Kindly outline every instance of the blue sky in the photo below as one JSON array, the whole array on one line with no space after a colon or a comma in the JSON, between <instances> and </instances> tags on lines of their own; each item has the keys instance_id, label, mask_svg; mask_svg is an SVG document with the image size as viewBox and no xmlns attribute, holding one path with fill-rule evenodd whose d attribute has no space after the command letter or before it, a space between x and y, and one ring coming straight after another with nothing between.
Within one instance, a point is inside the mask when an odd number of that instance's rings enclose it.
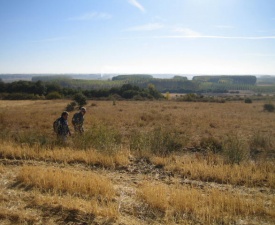
<instances>
[{"instance_id":1,"label":"blue sky","mask_svg":"<svg viewBox=\"0 0 275 225\"><path fill-rule=\"evenodd\" d=\"M208 75L217 74L252 74L257 75L264 74L275 75L275 0L269 0L0 0L0 73L141 73L204 74Z\"/></svg>"}]
</instances>

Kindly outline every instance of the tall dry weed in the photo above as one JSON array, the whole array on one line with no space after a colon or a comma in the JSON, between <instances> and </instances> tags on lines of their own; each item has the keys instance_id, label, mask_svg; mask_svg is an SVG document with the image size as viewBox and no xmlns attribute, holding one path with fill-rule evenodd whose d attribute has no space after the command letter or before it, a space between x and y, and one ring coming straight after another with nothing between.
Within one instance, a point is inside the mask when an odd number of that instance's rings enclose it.
<instances>
[{"instance_id":1,"label":"tall dry weed","mask_svg":"<svg viewBox=\"0 0 275 225\"><path fill-rule=\"evenodd\" d=\"M174 157L173 160L167 160L165 167L168 170L180 173L184 177L194 180L209 181L226 184L240 185L244 185L249 187L262 186L267 186L271 188L275 188L274 184L275 180L274 181L275 167L274 162L263 162L263 161L255 163L253 162L245 162L238 164L229 164L225 163L223 158L216 155L213 156L209 159L208 157L193 155L186 155L182 157Z\"/></svg>"},{"instance_id":2,"label":"tall dry weed","mask_svg":"<svg viewBox=\"0 0 275 225\"><path fill-rule=\"evenodd\" d=\"M235 134L230 134L223 140L222 147L223 155L227 163L233 164L236 163L238 164L249 159L250 153L249 147L247 142L244 138L239 135Z\"/></svg>"},{"instance_id":3,"label":"tall dry weed","mask_svg":"<svg viewBox=\"0 0 275 225\"><path fill-rule=\"evenodd\" d=\"M166 128L161 126L159 127L155 127L153 130L145 132L139 132L135 131L131 133L130 140L130 150L138 154L136 155L141 155L145 153L146 152L150 152L148 153L163 156L168 155L174 152L177 152L181 150L186 142L186 140L176 129Z\"/></svg>"},{"instance_id":4,"label":"tall dry weed","mask_svg":"<svg viewBox=\"0 0 275 225\"><path fill-rule=\"evenodd\" d=\"M75 135L73 139L72 146L72 148L79 149L84 149L84 150L92 148L96 149L100 151L104 151L110 154L116 152L114 151L120 150L122 143L122 137L118 129L108 126L105 123L101 122L95 122L92 126L92 127L86 130L83 135Z\"/></svg>"},{"instance_id":5,"label":"tall dry weed","mask_svg":"<svg viewBox=\"0 0 275 225\"><path fill-rule=\"evenodd\" d=\"M240 219L268 217L272 220L275 219L275 215L272 211L275 209L274 205L268 205L264 203L267 201L274 201L274 196L270 197L268 200L259 195L255 196L245 196L238 193L234 193L226 191L222 191L217 189L207 189L203 190L189 187L169 186L159 183L151 184L145 183L139 188L138 197L147 204L150 208L146 211L150 214L150 210L158 212L159 211L163 212L163 217L167 220L175 221L175 220L179 222L183 220L196 221L203 224L234 224Z\"/></svg>"},{"instance_id":6,"label":"tall dry weed","mask_svg":"<svg viewBox=\"0 0 275 225\"><path fill-rule=\"evenodd\" d=\"M79 196L88 198L99 197L103 199L112 200L110 199L114 198L115 192L111 181L104 177L91 172L89 173L70 171L65 169L51 168L47 168L35 166L23 166L17 177L18 182L25 186L33 187L45 192L62 193L68 193L74 196Z\"/></svg>"},{"instance_id":7,"label":"tall dry weed","mask_svg":"<svg viewBox=\"0 0 275 225\"><path fill-rule=\"evenodd\" d=\"M125 150L116 151L112 154L107 154L103 152L99 152L93 149L85 150L75 150L71 148L60 147L56 147L53 149L41 149L39 145L30 146L28 145L19 145L8 142L3 142L0 148L0 154L2 158L15 159L33 160L44 161L50 161L70 163L83 163L89 165L97 165L108 168L114 168L118 166L126 166L129 162L128 156L129 152Z\"/></svg>"},{"instance_id":8,"label":"tall dry weed","mask_svg":"<svg viewBox=\"0 0 275 225\"><path fill-rule=\"evenodd\" d=\"M36 206L52 209L55 208L59 209L60 207L62 211L70 210L78 211L81 217L85 217L85 223L90 222L91 224L93 221L93 217L95 216L104 218L104 222L108 222L109 219L116 219L119 217L118 204L115 202L107 201L109 202L99 201L95 199L91 199L89 200L69 195L62 196L55 194L47 194L35 193L32 203L35 207ZM89 214L92 219L89 220Z\"/></svg>"}]
</instances>

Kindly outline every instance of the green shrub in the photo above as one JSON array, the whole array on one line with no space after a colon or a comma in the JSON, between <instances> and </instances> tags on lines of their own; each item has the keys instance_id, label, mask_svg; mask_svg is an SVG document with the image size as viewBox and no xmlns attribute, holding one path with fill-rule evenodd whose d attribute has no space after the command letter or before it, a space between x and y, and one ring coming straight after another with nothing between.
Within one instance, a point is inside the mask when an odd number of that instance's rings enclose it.
<instances>
[{"instance_id":1,"label":"green shrub","mask_svg":"<svg viewBox=\"0 0 275 225\"><path fill-rule=\"evenodd\" d=\"M268 104L264 104L264 105L263 108L264 106L264 111L273 112L275 109L274 105L270 103L266 103Z\"/></svg>"},{"instance_id":2,"label":"green shrub","mask_svg":"<svg viewBox=\"0 0 275 225\"><path fill-rule=\"evenodd\" d=\"M46 99L50 99L48 100L53 99L61 99L62 97L60 93L56 91L52 91L54 92L50 92L50 93L46 95Z\"/></svg>"},{"instance_id":3,"label":"green shrub","mask_svg":"<svg viewBox=\"0 0 275 225\"><path fill-rule=\"evenodd\" d=\"M250 148L253 149L266 149L271 147L272 145L271 141L271 137L268 135L261 134L260 132L255 132L251 138L250 143Z\"/></svg>"},{"instance_id":4,"label":"green shrub","mask_svg":"<svg viewBox=\"0 0 275 225\"><path fill-rule=\"evenodd\" d=\"M10 132L8 128L9 126L8 122L6 118L8 117L8 114L3 112L0 112L0 140L8 139L9 135Z\"/></svg>"},{"instance_id":5,"label":"green shrub","mask_svg":"<svg viewBox=\"0 0 275 225\"><path fill-rule=\"evenodd\" d=\"M65 111L66 111L70 112L74 110L76 105L76 102L72 102L70 103L66 106Z\"/></svg>"},{"instance_id":6,"label":"green shrub","mask_svg":"<svg viewBox=\"0 0 275 225\"><path fill-rule=\"evenodd\" d=\"M14 133L11 137L16 143L25 144L29 146L49 147L52 146L53 142L53 141L51 137L44 134L45 133L40 133L36 131L23 131L25 132L20 132Z\"/></svg>"},{"instance_id":7,"label":"green shrub","mask_svg":"<svg viewBox=\"0 0 275 225\"><path fill-rule=\"evenodd\" d=\"M141 156L143 152L149 152L150 150L150 141L149 137L146 132L139 132L135 130L131 132L130 139L130 150L135 152L139 154Z\"/></svg>"},{"instance_id":8,"label":"green shrub","mask_svg":"<svg viewBox=\"0 0 275 225\"><path fill-rule=\"evenodd\" d=\"M86 100L87 100L85 95L82 94L82 93L78 93L74 95L74 99L73 99L79 106L80 107L81 107L87 104Z\"/></svg>"},{"instance_id":9,"label":"green shrub","mask_svg":"<svg viewBox=\"0 0 275 225\"><path fill-rule=\"evenodd\" d=\"M275 150L274 149L275 142L273 135L260 133L261 132L255 132L251 138L249 143L250 145L250 151L252 156L259 156L260 153L260 156L268 157L269 153L270 155L274 154Z\"/></svg>"},{"instance_id":10,"label":"green shrub","mask_svg":"<svg viewBox=\"0 0 275 225\"><path fill-rule=\"evenodd\" d=\"M81 135L77 135L73 137L73 144L74 148L80 149L84 149L85 150L90 148L94 148L100 151L106 151L109 153L115 152L121 147L122 141L122 136L119 131L102 123L95 123L92 127L92 128L86 131Z\"/></svg>"},{"instance_id":11,"label":"green shrub","mask_svg":"<svg viewBox=\"0 0 275 225\"><path fill-rule=\"evenodd\" d=\"M45 98L42 94L41 96L37 94L21 93L3 93L5 94L1 95L1 98L5 100L40 100Z\"/></svg>"},{"instance_id":12,"label":"green shrub","mask_svg":"<svg viewBox=\"0 0 275 225\"><path fill-rule=\"evenodd\" d=\"M222 144L222 152L226 162L232 164L236 163L238 164L243 161L248 159L249 157L249 147L246 141L242 139L238 136L234 134L235 135L228 135Z\"/></svg>"},{"instance_id":13,"label":"green shrub","mask_svg":"<svg viewBox=\"0 0 275 225\"><path fill-rule=\"evenodd\" d=\"M210 151L214 153L217 153L222 151L222 143L215 138L213 137L209 137L205 138L202 138L200 142L200 146L203 150Z\"/></svg>"},{"instance_id":14,"label":"green shrub","mask_svg":"<svg viewBox=\"0 0 275 225\"><path fill-rule=\"evenodd\" d=\"M153 131L141 133L142 132L136 132L136 131L131 134L130 141L130 150L135 151L140 153L143 152L149 152L158 155L164 156L169 154L170 153L181 150L182 148L184 139L179 136L179 133L171 131L171 130L160 127L158 127L153 130Z\"/></svg>"},{"instance_id":15,"label":"green shrub","mask_svg":"<svg viewBox=\"0 0 275 225\"><path fill-rule=\"evenodd\" d=\"M252 100L249 98L247 98L243 101L246 103L252 103Z\"/></svg>"},{"instance_id":16,"label":"green shrub","mask_svg":"<svg viewBox=\"0 0 275 225\"><path fill-rule=\"evenodd\" d=\"M151 146L151 152L156 154L157 155L166 155L172 152L177 151L183 147L179 141L179 138L177 138L177 133L173 133L169 131L162 128L155 128L151 134L151 138L150 142Z\"/></svg>"}]
</instances>

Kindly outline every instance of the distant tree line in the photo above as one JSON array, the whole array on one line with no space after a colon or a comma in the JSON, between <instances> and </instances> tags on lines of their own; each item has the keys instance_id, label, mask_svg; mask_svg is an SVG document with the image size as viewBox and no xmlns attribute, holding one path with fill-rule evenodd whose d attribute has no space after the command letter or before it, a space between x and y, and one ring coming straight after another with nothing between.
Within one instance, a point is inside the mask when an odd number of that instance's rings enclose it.
<instances>
[{"instance_id":1,"label":"distant tree line","mask_svg":"<svg viewBox=\"0 0 275 225\"><path fill-rule=\"evenodd\" d=\"M247 75L245 76L227 76L223 75L225 76L195 76L193 77L193 81L206 82L216 83L223 84L242 84L255 85L257 80L256 76Z\"/></svg>"},{"instance_id":2,"label":"distant tree line","mask_svg":"<svg viewBox=\"0 0 275 225\"><path fill-rule=\"evenodd\" d=\"M143 80L148 79L146 80L150 79L149 80L153 79L153 76L152 75L140 74L134 74L130 75L119 75L112 78L113 81L118 80Z\"/></svg>"},{"instance_id":3,"label":"distant tree line","mask_svg":"<svg viewBox=\"0 0 275 225\"><path fill-rule=\"evenodd\" d=\"M67 98L71 98L78 93L82 93L85 97L95 99L99 98L112 99L134 99L138 100L153 99L159 99L164 97L153 85L149 85L145 88L141 88L137 86L129 84L124 84L120 87L105 88L99 89L84 89L74 88L62 87L62 85L56 82L46 82L38 81L34 82L28 81L18 81L10 83L5 83L0 80L0 99L9 99L13 100L18 99L50 99Z\"/></svg>"},{"instance_id":4,"label":"distant tree line","mask_svg":"<svg viewBox=\"0 0 275 225\"><path fill-rule=\"evenodd\" d=\"M266 85L275 84L275 76L265 75L258 77L257 80L257 84L262 85Z\"/></svg>"},{"instance_id":5,"label":"distant tree line","mask_svg":"<svg viewBox=\"0 0 275 225\"><path fill-rule=\"evenodd\" d=\"M51 81L17 81L10 83L5 83L0 80L0 99L41 99L70 98L80 92L89 98L105 98L128 99L157 99L162 97L161 93L195 93L199 94L206 93L226 93L232 90L250 90L259 93L266 93L275 92L275 85L263 86L256 85L257 80L255 76L195 76L192 80L188 80L187 77L175 76L170 79L166 79L154 78L150 75L120 75L110 80L88 80L74 79L61 76ZM44 80L48 80L46 76Z\"/></svg>"},{"instance_id":6,"label":"distant tree line","mask_svg":"<svg viewBox=\"0 0 275 225\"><path fill-rule=\"evenodd\" d=\"M163 98L163 95L153 86L155 85L150 85L146 88L140 88L140 87L129 84L125 84L120 87L114 87L109 89L91 90L87 90L83 91L83 94L89 98L96 98L109 97L117 99L133 99L137 100L154 99L159 99Z\"/></svg>"},{"instance_id":7,"label":"distant tree line","mask_svg":"<svg viewBox=\"0 0 275 225\"><path fill-rule=\"evenodd\" d=\"M65 80L72 80L72 77L68 75L54 75L48 76L50 75L46 75L44 76L33 76L32 79L33 82L41 81L46 82L60 80L60 81Z\"/></svg>"}]
</instances>

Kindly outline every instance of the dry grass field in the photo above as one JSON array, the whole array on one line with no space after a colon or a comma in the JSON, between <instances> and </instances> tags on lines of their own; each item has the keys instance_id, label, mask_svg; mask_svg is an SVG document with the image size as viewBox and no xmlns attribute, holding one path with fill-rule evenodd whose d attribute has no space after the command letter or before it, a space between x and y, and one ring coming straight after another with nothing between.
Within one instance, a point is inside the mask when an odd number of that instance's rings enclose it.
<instances>
[{"instance_id":1,"label":"dry grass field","mask_svg":"<svg viewBox=\"0 0 275 225\"><path fill-rule=\"evenodd\" d=\"M73 133L66 144L57 143L52 124L70 102L69 100L42 101L0 101L0 224L44 224L48 225L59 224L111 224L122 225L155 224L215 224L219 225L232 224L263 224L270 225L275 223L275 114L263 110L264 101L256 101L250 104L242 102L204 103L165 101L88 101L85 119L85 133L81 137ZM75 111L69 114L69 125L73 115Z\"/></svg>"}]
</instances>

